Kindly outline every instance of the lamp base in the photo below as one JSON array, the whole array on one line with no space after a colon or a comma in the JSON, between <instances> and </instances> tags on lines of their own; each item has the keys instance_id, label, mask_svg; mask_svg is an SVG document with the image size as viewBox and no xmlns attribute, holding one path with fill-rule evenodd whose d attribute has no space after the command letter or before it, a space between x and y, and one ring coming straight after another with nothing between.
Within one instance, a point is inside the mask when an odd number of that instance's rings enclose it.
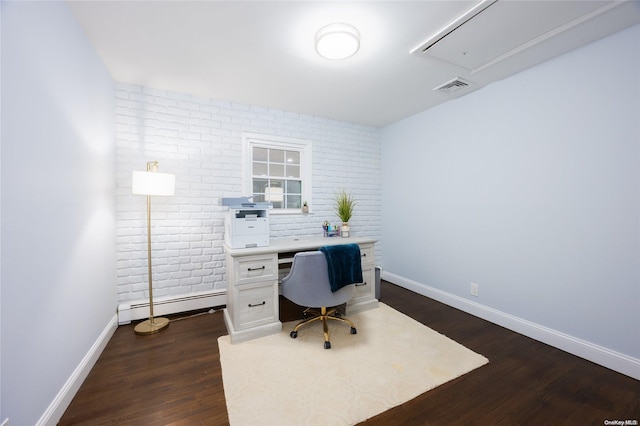
<instances>
[{"instance_id":1,"label":"lamp base","mask_svg":"<svg viewBox=\"0 0 640 426\"><path fill-rule=\"evenodd\" d=\"M141 322L134 327L135 334L140 335L147 335L156 333L166 328L169 324L169 319L161 317L155 317L153 323L152 323L150 319Z\"/></svg>"}]
</instances>

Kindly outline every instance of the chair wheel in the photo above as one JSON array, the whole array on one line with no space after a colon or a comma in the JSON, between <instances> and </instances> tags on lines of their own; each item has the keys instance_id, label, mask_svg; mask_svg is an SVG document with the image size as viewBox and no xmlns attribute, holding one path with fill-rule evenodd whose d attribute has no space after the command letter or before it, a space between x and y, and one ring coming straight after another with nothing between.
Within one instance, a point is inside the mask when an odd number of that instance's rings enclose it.
<instances>
[{"instance_id":1,"label":"chair wheel","mask_svg":"<svg viewBox=\"0 0 640 426\"><path fill-rule=\"evenodd\" d=\"M296 338L297 338L298 333L296 332L298 331L291 331L290 333L290 337L295 339Z\"/></svg>"},{"instance_id":2,"label":"chair wheel","mask_svg":"<svg viewBox=\"0 0 640 426\"><path fill-rule=\"evenodd\" d=\"M351 327L350 332L352 335L357 334L357 331L355 327Z\"/></svg>"},{"instance_id":3,"label":"chair wheel","mask_svg":"<svg viewBox=\"0 0 640 426\"><path fill-rule=\"evenodd\" d=\"M324 344L324 349L330 349L331 347L331 343L329 341L325 341Z\"/></svg>"}]
</instances>

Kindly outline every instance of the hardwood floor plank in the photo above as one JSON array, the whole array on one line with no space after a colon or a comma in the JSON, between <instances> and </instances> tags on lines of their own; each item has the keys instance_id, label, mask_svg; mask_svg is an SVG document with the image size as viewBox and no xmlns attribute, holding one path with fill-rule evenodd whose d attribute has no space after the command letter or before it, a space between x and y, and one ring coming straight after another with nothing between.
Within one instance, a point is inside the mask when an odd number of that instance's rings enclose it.
<instances>
[{"instance_id":1,"label":"hardwood floor plank","mask_svg":"<svg viewBox=\"0 0 640 426\"><path fill-rule=\"evenodd\" d=\"M365 421L364 425L384 426L403 425L539 425L554 424L577 425L603 425L605 420L640 420L640 382L399 287L382 281L382 301L422 323L488 358L489 364L434 389L404 404ZM218 337L227 334L221 311L213 313L173 321L167 330L152 336L135 336L132 325L119 327L60 421L59 425L228 425L217 342ZM280 316L284 322L300 318L300 308L282 299Z\"/></svg>"}]
</instances>

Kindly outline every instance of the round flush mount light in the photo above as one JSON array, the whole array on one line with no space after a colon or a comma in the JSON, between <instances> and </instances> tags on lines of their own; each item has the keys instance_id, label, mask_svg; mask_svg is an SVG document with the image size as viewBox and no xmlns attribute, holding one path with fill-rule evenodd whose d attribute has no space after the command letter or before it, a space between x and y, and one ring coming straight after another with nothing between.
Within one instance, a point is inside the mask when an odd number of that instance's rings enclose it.
<instances>
[{"instance_id":1,"label":"round flush mount light","mask_svg":"<svg viewBox=\"0 0 640 426\"><path fill-rule=\"evenodd\" d=\"M349 24L341 23L334 23L323 27L316 33L315 42L316 50L320 56L329 59L336 60L345 59L354 55L358 50L360 46L360 35L357 29Z\"/></svg>"}]
</instances>

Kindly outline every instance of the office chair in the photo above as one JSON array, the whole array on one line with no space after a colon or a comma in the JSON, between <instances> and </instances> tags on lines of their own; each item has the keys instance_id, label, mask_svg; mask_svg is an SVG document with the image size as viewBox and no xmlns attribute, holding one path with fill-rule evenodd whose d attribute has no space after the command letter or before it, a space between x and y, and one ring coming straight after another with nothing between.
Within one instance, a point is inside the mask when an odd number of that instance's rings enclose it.
<instances>
[{"instance_id":1,"label":"office chair","mask_svg":"<svg viewBox=\"0 0 640 426\"><path fill-rule=\"evenodd\" d=\"M309 314L313 315L298 323L290 333L290 338L297 338L298 330L305 325L317 321L323 321L324 349L331 349L327 320L333 320L340 321L349 325L351 334L357 333L354 323L348 319L341 316L337 311L336 307L345 303L351 299L355 288L355 283L344 286L336 292L332 292L329 277L327 262L324 252L319 251L301 252L295 254L290 272L282 281L282 295L298 305L306 307L305 315ZM320 312L310 308L319 308Z\"/></svg>"}]
</instances>

